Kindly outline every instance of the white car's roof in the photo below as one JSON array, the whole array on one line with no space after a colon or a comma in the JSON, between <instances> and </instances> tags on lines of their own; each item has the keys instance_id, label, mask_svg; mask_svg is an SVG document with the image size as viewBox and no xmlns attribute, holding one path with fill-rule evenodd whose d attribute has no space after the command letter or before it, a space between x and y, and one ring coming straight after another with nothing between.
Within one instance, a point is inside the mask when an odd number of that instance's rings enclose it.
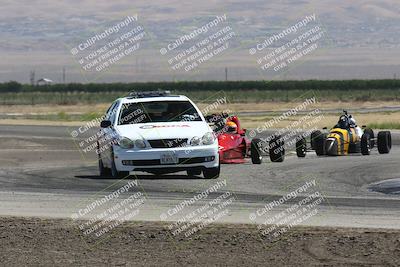
<instances>
[{"instance_id":1,"label":"white car's roof","mask_svg":"<svg viewBox=\"0 0 400 267\"><path fill-rule=\"evenodd\" d=\"M162 101L187 101L189 100L186 96L180 95L173 96L175 95L171 95L169 96L165 96L149 97L137 98L131 97L127 97L121 98L121 102L124 103L134 103L143 102Z\"/></svg>"}]
</instances>

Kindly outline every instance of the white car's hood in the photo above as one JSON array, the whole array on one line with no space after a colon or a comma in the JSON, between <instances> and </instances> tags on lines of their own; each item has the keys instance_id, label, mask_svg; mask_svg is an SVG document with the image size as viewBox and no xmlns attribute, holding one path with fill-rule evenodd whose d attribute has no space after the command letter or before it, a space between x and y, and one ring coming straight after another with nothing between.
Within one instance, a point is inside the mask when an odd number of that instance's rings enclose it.
<instances>
[{"instance_id":1,"label":"white car's hood","mask_svg":"<svg viewBox=\"0 0 400 267\"><path fill-rule=\"evenodd\" d=\"M119 125L115 127L116 131L123 137L126 137L133 140L141 138L147 140L164 139L187 138L191 138L195 136L202 137L206 133L212 131L208 124L202 121L192 121L190 122L174 122L152 123L137 124Z\"/></svg>"}]
</instances>

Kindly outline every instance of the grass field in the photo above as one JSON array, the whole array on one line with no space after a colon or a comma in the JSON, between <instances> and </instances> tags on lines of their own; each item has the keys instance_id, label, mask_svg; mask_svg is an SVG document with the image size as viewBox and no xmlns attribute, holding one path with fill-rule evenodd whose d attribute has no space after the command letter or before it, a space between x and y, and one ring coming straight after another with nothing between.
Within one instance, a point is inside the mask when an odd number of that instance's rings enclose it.
<instances>
[{"instance_id":1,"label":"grass field","mask_svg":"<svg viewBox=\"0 0 400 267\"><path fill-rule=\"evenodd\" d=\"M380 113L364 114L360 114L354 113L353 115L356 119L360 126L366 125L368 127L374 129L400 129L400 112L390 114ZM243 126L249 128L255 128L260 127L274 117L270 116L244 117L246 116L240 118L243 122ZM330 128L334 126L337 123L339 115L337 114L324 114L323 119L314 123L310 124L310 128L316 127L317 128L321 128L325 127ZM274 124L274 128L283 128L293 124L293 122L301 120L301 116L296 116L276 124Z\"/></svg>"},{"instance_id":2,"label":"grass field","mask_svg":"<svg viewBox=\"0 0 400 267\"><path fill-rule=\"evenodd\" d=\"M87 105L87 104L62 105L52 104L22 105L0 105L0 114L11 113L21 113L25 114L34 113L50 113L55 114L62 112L70 114L95 113L102 113L109 107L112 102L108 102L106 103L100 103ZM228 104L219 106L215 111L222 111L226 109L230 109L235 112L248 111L281 111L289 109L302 103L301 101L281 102L283 101L266 102L232 103L228 97L227 100ZM400 101L340 101L317 101L312 107L322 109L349 109L356 108L360 109L365 108L376 108L400 106ZM204 101L194 101L199 107L201 109L205 108L209 103Z\"/></svg>"},{"instance_id":3,"label":"grass field","mask_svg":"<svg viewBox=\"0 0 400 267\"><path fill-rule=\"evenodd\" d=\"M46 123L56 122L60 123L77 124L100 117L114 100L127 95L132 89L139 90L153 90L158 88L175 89L171 94L182 94L187 96L191 99L203 110L222 98L226 100L226 104L213 107L210 113L217 113L223 111L233 114L239 113L244 126L251 128L258 127L272 118L303 103L306 99L315 98L316 102L307 108L324 110L324 119L312 126L321 127L329 127L336 123L342 109L360 113L355 115L360 125L368 125L374 128L383 128L400 129L400 112L378 112L365 114L361 110L368 108L400 107L400 80L342 80L334 81L306 80L302 81L249 81L221 82L215 81L193 82L180 82L93 84L57 84L49 86L33 86L12 82L0 84L0 123ZM295 116L280 122L274 127L284 127L301 118L301 116ZM243 112L258 112L251 115Z\"/></svg>"},{"instance_id":4,"label":"grass field","mask_svg":"<svg viewBox=\"0 0 400 267\"><path fill-rule=\"evenodd\" d=\"M400 89L389 89L387 90L354 90L350 91L336 90L267 90L226 91L224 90L212 91L173 91L174 94L182 94L187 96L196 102L213 102L216 95L223 95L227 97L231 103L253 103L286 102L291 102L296 99L305 95L315 95L319 101L361 102L376 101L400 101ZM89 104L111 103L114 100L120 97L126 96L129 92L99 92L95 93L85 92L29 92L7 93L0 93L0 105L36 105L45 104L66 105Z\"/></svg>"},{"instance_id":5,"label":"grass field","mask_svg":"<svg viewBox=\"0 0 400 267\"><path fill-rule=\"evenodd\" d=\"M110 103L99 104L59 105L0 105L0 124L45 124L52 125L56 123L59 125L81 125L83 122L92 120L103 115ZM244 127L251 128L259 127L276 116L281 115L284 111L299 105L301 102L277 102L251 103L230 103L220 106L211 112L229 111L234 114L246 112L268 112L268 115L241 115L240 119ZM353 113L359 124L368 126L375 129L400 129L400 112L374 112L372 113ZM350 102L322 101L310 106L309 110L318 108L322 110L337 109L349 109L356 108L361 110L364 108L376 108L400 106L400 101L387 101L365 102L356 101ZM331 127L337 122L340 112L328 111L330 112L323 112L323 120L313 123L311 127ZM302 118L302 116L293 116L282 121L273 127L285 127ZM198 105L201 110L207 107L208 103L200 102Z\"/></svg>"}]
</instances>

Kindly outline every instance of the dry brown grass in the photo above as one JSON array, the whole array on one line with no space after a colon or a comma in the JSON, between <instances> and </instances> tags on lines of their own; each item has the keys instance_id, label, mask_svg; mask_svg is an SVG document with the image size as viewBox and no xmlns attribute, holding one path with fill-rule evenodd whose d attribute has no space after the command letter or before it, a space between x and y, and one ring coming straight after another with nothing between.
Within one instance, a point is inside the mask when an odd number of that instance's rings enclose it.
<instances>
[{"instance_id":1,"label":"dry brown grass","mask_svg":"<svg viewBox=\"0 0 400 267\"><path fill-rule=\"evenodd\" d=\"M0 105L0 114L9 113L20 113L24 114L35 113L45 114L62 112L69 113L104 113L109 106L109 104L94 104L92 105L32 105L12 105L8 106ZM253 111L277 111L289 109L301 104L301 102L265 102L263 103L227 103L229 104L219 106L215 112L219 112L228 109L234 112ZM312 108L327 109L350 109L355 107L360 108L385 107L386 106L400 106L400 101L387 101L365 102L346 102L326 101L324 102L318 102L310 107ZM201 109L207 106L207 104L199 103L198 105Z\"/></svg>"},{"instance_id":2,"label":"dry brown grass","mask_svg":"<svg viewBox=\"0 0 400 267\"><path fill-rule=\"evenodd\" d=\"M366 125L373 123L381 123L400 122L400 112L396 112L392 113L377 113L359 114L355 113L353 114L356 119L359 126ZM250 128L255 128L260 127L264 124L271 119L271 117L265 116L257 116L247 117L240 117L243 127ZM319 128L326 127L330 128L336 124L338 120L338 115L330 114L325 114L322 119L313 124L310 128L316 127ZM300 120L302 116L296 116L288 119L284 121L274 124L274 128L282 128L292 124L296 120Z\"/></svg>"},{"instance_id":3,"label":"dry brown grass","mask_svg":"<svg viewBox=\"0 0 400 267\"><path fill-rule=\"evenodd\" d=\"M367 125L373 123L383 123L400 122L400 111L395 113L380 113L358 114L354 114L355 117L360 126L363 125ZM57 121L45 120L23 119L0 119L0 125L41 125L64 126L80 126L85 122L79 121ZM256 128L262 126L273 117L265 116L242 116L240 119L243 127L248 128ZM323 120L319 121L311 126L310 128L315 127L319 128L326 127L331 127L338 122L338 115L328 114L323 116ZM301 119L301 116L296 116L276 124L274 124L274 128L282 128L292 124L296 120Z\"/></svg>"},{"instance_id":4,"label":"dry brown grass","mask_svg":"<svg viewBox=\"0 0 400 267\"><path fill-rule=\"evenodd\" d=\"M94 104L90 105L9 105L11 106L4 105L0 105L0 114L9 113L20 113L24 114L37 113L44 114L64 112L67 113L88 113L92 112L97 113L101 113L106 111L109 105L110 104Z\"/></svg>"},{"instance_id":5,"label":"dry brown grass","mask_svg":"<svg viewBox=\"0 0 400 267\"><path fill-rule=\"evenodd\" d=\"M230 103L226 105L219 107L218 111L221 111L225 109L229 109L235 112L252 111L280 111L290 109L297 106L301 104L301 102L265 102L263 103ZM391 106L400 106L400 101L394 101L358 102L356 102L324 101L326 102L318 102L309 107L315 109L315 108L324 109L351 109L356 107L357 109L364 108L375 108ZM207 106L203 104L199 104L200 108Z\"/></svg>"},{"instance_id":6,"label":"dry brown grass","mask_svg":"<svg viewBox=\"0 0 400 267\"><path fill-rule=\"evenodd\" d=\"M84 122L80 121L56 121L44 120L24 119L0 119L0 125L26 125L53 126L80 126L84 124Z\"/></svg>"},{"instance_id":7,"label":"dry brown grass","mask_svg":"<svg viewBox=\"0 0 400 267\"><path fill-rule=\"evenodd\" d=\"M34 114L56 114L63 111L67 114L72 114L97 113L102 114L108 108L108 104L97 104L95 105L38 105L32 106L26 105L0 106L0 114L11 113ZM265 103L251 103L229 104L217 107L219 108L212 112L219 112L225 110L229 110L234 113L246 111L283 111L294 107L301 103L285 102L267 102ZM332 102L320 102L308 107L313 109L317 108L324 109L351 109L351 107L366 108L392 106L399 106L400 102L394 101L364 102ZM381 112L377 113L359 114L355 113L354 115L360 125L365 125L373 123L381 123L400 122L400 112ZM82 121L62 121L26 119L2 119L0 124L27 125L60 125L69 126L82 125ZM244 127L253 128L261 126L272 118L271 116L241 116L240 118ZM337 122L339 114L324 114L324 118L312 126L319 127L331 127ZM302 116L296 116L290 118L275 125L276 128L285 127L289 125L295 120L299 120ZM201 109L207 105L199 103Z\"/></svg>"}]
</instances>

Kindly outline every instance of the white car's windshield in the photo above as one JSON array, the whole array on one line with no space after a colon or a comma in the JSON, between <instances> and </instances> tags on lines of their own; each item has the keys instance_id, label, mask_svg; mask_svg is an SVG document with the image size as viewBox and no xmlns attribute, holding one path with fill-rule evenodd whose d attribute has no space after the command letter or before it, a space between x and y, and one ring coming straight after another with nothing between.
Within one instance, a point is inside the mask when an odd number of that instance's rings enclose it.
<instances>
[{"instance_id":1,"label":"white car's windshield","mask_svg":"<svg viewBox=\"0 0 400 267\"><path fill-rule=\"evenodd\" d=\"M129 103L123 104L121 108L120 115L118 121L118 125L133 124L141 123L162 122L190 121L200 121L202 120L194 106L188 101L153 101L151 102Z\"/></svg>"}]
</instances>

